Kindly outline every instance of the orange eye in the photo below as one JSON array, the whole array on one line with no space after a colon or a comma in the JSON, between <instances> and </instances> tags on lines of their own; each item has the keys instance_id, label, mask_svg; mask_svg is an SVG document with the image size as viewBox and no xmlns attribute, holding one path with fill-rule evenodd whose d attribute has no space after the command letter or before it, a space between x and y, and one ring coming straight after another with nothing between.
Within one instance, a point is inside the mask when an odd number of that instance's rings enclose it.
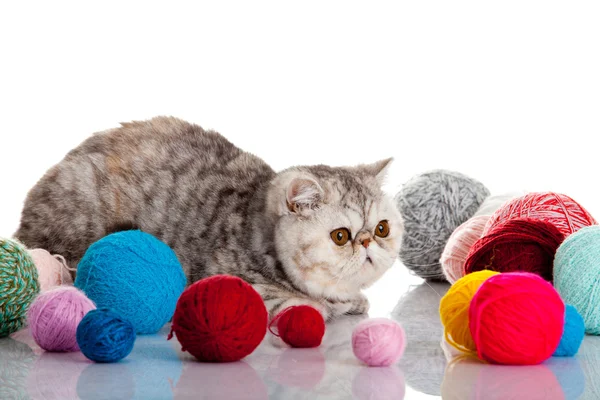
<instances>
[{"instance_id":1,"label":"orange eye","mask_svg":"<svg viewBox=\"0 0 600 400\"><path fill-rule=\"evenodd\" d=\"M334 243L338 245L338 246L342 246L346 244L349 240L351 236L350 232L348 229L344 228L340 228L331 232L330 236Z\"/></svg>"},{"instance_id":2,"label":"orange eye","mask_svg":"<svg viewBox=\"0 0 600 400\"><path fill-rule=\"evenodd\" d=\"M384 238L388 236L390 232L390 230L389 225L387 220L383 220L378 224L375 230L375 235L379 237Z\"/></svg>"}]
</instances>

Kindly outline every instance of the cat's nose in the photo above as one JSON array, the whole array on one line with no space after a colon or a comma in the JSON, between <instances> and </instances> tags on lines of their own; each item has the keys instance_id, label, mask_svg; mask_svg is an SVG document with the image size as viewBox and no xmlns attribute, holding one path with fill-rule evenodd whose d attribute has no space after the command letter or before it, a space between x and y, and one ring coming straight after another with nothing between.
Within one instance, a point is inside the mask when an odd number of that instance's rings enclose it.
<instances>
[{"instance_id":1,"label":"cat's nose","mask_svg":"<svg viewBox=\"0 0 600 400\"><path fill-rule=\"evenodd\" d=\"M368 248L369 245L371 240L371 235L367 232L362 231L357 235L356 239L363 247Z\"/></svg>"}]
</instances>

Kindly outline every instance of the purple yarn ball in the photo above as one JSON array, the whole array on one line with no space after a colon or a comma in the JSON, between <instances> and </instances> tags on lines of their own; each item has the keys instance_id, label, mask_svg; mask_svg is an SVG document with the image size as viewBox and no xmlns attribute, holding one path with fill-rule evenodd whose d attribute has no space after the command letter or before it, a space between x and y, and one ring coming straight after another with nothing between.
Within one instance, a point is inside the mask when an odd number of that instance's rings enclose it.
<instances>
[{"instance_id":1,"label":"purple yarn ball","mask_svg":"<svg viewBox=\"0 0 600 400\"><path fill-rule=\"evenodd\" d=\"M31 305L28 311L27 316L30 331L35 341L42 349L53 352L67 352L80 351L76 338L76 332L79 323L88 312L96 308L93 302L86 297L84 293L72 286L63 286L40 294Z\"/></svg>"}]
</instances>

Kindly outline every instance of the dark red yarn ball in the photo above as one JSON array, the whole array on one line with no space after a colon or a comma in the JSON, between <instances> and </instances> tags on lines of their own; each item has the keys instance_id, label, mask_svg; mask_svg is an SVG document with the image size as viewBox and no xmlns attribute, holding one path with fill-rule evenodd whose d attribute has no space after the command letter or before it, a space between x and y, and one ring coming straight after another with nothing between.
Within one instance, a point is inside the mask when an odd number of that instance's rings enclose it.
<instances>
[{"instance_id":1,"label":"dark red yarn ball","mask_svg":"<svg viewBox=\"0 0 600 400\"><path fill-rule=\"evenodd\" d=\"M320 312L313 307L306 305L295 306L289 307L279 313L273 320L270 325L271 326L276 323L277 329L276 333L270 328L271 332L277 336L281 337L284 342L292 347L301 348L308 348L317 347L321 344L325 331L325 322Z\"/></svg>"},{"instance_id":2,"label":"dark red yarn ball","mask_svg":"<svg viewBox=\"0 0 600 400\"><path fill-rule=\"evenodd\" d=\"M465 274L486 269L501 272L513 272L520 271L534 273L548 281L552 281L553 275L553 262L556 251L565 237L553 224L538 219L524 218L515 218L506 221L496 226L486 235L480 239L473 245L464 265Z\"/></svg>"},{"instance_id":3,"label":"dark red yarn ball","mask_svg":"<svg viewBox=\"0 0 600 400\"><path fill-rule=\"evenodd\" d=\"M261 342L266 334L268 319L268 314L262 298L248 283L237 277L222 275L217 275L194 283L185 290L178 301L173 319L170 338L174 332L182 346L182 351L187 351L201 361L214 362L228 362L240 360L254 351Z\"/></svg>"}]
</instances>

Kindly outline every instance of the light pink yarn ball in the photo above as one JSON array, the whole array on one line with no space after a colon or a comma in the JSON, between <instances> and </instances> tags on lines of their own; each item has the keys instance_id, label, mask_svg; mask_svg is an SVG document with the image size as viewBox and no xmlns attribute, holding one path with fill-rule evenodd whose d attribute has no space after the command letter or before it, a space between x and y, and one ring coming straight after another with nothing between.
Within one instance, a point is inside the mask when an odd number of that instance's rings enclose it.
<instances>
[{"instance_id":1,"label":"light pink yarn ball","mask_svg":"<svg viewBox=\"0 0 600 400\"><path fill-rule=\"evenodd\" d=\"M474 243L481 238L484 229L490 217L489 215L474 216L456 228L448 240L440 260L444 274L449 283L453 283L464 276L464 265L471 248Z\"/></svg>"},{"instance_id":2,"label":"light pink yarn ball","mask_svg":"<svg viewBox=\"0 0 600 400\"><path fill-rule=\"evenodd\" d=\"M61 352L80 351L76 338L76 331L79 323L88 312L96 308L93 302L86 297L84 293L72 286L64 286L47 291L39 295L33 302L28 310L27 317L30 331L36 343L43 349L49 351Z\"/></svg>"},{"instance_id":3,"label":"light pink yarn ball","mask_svg":"<svg viewBox=\"0 0 600 400\"><path fill-rule=\"evenodd\" d=\"M388 366L397 362L403 355L406 345L406 339L404 329L396 322L392 320L384 318L373 318L361 322L354 328L352 336L352 345L355 356L364 363L370 366Z\"/></svg>"},{"instance_id":4,"label":"light pink yarn ball","mask_svg":"<svg viewBox=\"0 0 600 400\"><path fill-rule=\"evenodd\" d=\"M38 279L40 286L40 290L43 292L61 285L72 285L73 281L65 262L61 256L54 256L44 249L33 249L28 251L32 258L38 272Z\"/></svg>"}]
</instances>

